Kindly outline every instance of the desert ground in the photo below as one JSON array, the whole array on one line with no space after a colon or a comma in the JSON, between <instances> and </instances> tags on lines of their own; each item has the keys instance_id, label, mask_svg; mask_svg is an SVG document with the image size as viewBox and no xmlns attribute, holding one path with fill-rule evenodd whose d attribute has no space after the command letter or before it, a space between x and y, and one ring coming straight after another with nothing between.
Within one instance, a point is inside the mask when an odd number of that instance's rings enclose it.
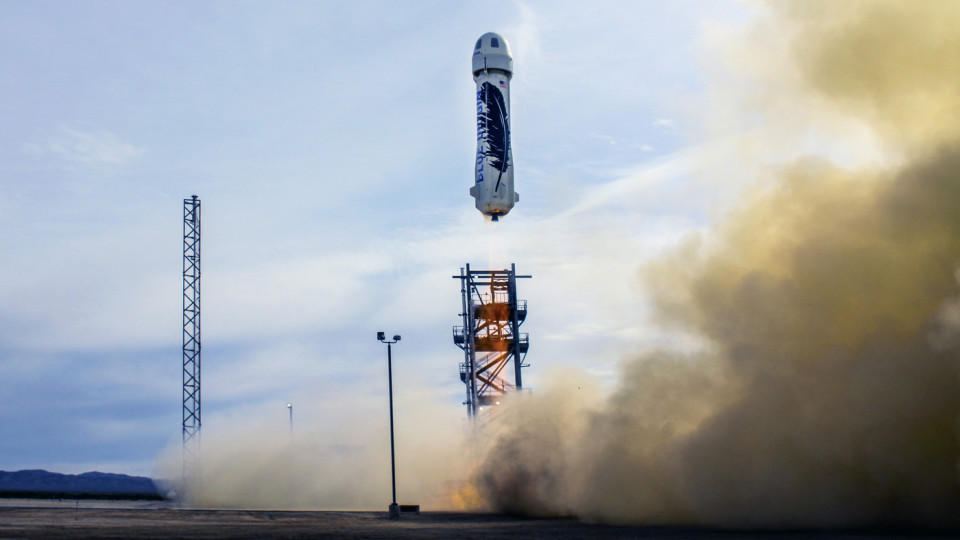
<instances>
[{"instance_id":1,"label":"desert ground","mask_svg":"<svg viewBox=\"0 0 960 540\"><path fill-rule=\"evenodd\" d=\"M400 520L388 520L386 512L229 510L184 508L165 503L148 502L0 499L0 538L124 538L137 539L160 538L454 538L527 538L536 539L559 538L663 538L667 539L800 538L834 539L940 537L957 537L950 534L908 531L739 531L689 527L609 526L584 523L571 519L541 519L484 514L436 512L403 515Z\"/></svg>"}]
</instances>

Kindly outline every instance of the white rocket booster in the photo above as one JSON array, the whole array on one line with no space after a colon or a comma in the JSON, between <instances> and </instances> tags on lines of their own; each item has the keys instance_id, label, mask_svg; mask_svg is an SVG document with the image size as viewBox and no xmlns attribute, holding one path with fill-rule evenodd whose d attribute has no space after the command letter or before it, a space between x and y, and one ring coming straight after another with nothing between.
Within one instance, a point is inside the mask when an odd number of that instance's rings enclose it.
<instances>
[{"instance_id":1,"label":"white rocket booster","mask_svg":"<svg viewBox=\"0 0 960 540\"><path fill-rule=\"evenodd\" d=\"M475 184L470 190L470 195L476 199L476 208L496 221L510 211L519 198L514 190L513 163L511 147L509 85L513 70L512 56L506 40L498 34L490 32L483 35L476 43L472 62L473 74L477 90L477 149L475 169Z\"/></svg>"}]
</instances>

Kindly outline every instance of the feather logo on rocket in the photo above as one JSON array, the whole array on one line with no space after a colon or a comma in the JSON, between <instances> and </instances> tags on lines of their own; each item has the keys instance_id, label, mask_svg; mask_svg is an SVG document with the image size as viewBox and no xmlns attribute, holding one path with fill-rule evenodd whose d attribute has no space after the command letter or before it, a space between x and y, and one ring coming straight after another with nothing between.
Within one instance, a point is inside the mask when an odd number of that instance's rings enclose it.
<instances>
[{"instance_id":1,"label":"feather logo on rocket","mask_svg":"<svg viewBox=\"0 0 960 540\"><path fill-rule=\"evenodd\" d=\"M473 58L473 74L477 87L477 147L475 173L475 184L469 191L475 199L477 209L495 221L508 213L519 199L514 190L512 153L510 140L509 93L509 82L512 76L512 58L507 40L495 33L485 33L476 43Z\"/></svg>"},{"instance_id":2,"label":"feather logo on rocket","mask_svg":"<svg viewBox=\"0 0 960 540\"><path fill-rule=\"evenodd\" d=\"M485 142L485 149L478 148L478 154L482 154L484 161L499 172L494 192L498 191L502 182L503 172L510 169L510 142L509 121L503 96L499 89L488 82L484 82L481 90L478 94L478 100L484 105L478 108L478 116L484 120L477 125L482 124L483 128L478 138Z\"/></svg>"}]
</instances>

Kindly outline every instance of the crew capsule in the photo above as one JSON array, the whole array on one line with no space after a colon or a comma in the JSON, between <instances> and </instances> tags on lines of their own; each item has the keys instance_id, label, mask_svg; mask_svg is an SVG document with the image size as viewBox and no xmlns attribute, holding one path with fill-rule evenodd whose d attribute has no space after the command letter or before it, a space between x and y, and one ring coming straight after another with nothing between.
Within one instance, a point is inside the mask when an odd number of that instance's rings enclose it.
<instances>
[{"instance_id":1,"label":"crew capsule","mask_svg":"<svg viewBox=\"0 0 960 540\"><path fill-rule=\"evenodd\" d=\"M514 190L513 165L511 142L509 89L513 71L513 61L509 46L505 39L497 33L490 32L481 36L476 43L472 60L472 69L476 87L477 133L477 148L475 166L475 183L469 194L474 197L476 208L494 221L507 214L520 199Z\"/></svg>"}]
</instances>

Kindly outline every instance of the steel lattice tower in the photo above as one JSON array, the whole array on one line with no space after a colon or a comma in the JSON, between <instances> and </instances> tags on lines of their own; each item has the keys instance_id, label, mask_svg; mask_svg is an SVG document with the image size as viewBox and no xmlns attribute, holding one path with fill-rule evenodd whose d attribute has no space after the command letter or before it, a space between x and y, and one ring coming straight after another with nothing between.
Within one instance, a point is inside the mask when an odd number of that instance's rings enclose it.
<instances>
[{"instance_id":1,"label":"steel lattice tower","mask_svg":"<svg viewBox=\"0 0 960 540\"><path fill-rule=\"evenodd\" d=\"M201 205L197 196L193 194L192 198L184 200L183 249L183 407L182 420L183 452L183 478L185 482L193 476L199 464L199 452L201 420L201 323L200 311L201 243Z\"/></svg>"},{"instance_id":2,"label":"steel lattice tower","mask_svg":"<svg viewBox=\"0 0 960 540\"><path fill-rule=\"evenodd\" d=\"M453 327L453 342L464 351L464 362L460 364L460 377L466 388L468 414L474 418L484 406L500 404L498 398L512 389L522 390L521 368L526 366L523 362L529 347L528 334L518 332L527 314L526 300L517 300L516 279L532 276L517 276L514 263L509 270L494 271L484 270L471 270L468 263L454 279L461 279L462 311L462 325ZM510 382L509 371L504 368L513 363L513 382Z\"/></svg>"}]
</instances>

